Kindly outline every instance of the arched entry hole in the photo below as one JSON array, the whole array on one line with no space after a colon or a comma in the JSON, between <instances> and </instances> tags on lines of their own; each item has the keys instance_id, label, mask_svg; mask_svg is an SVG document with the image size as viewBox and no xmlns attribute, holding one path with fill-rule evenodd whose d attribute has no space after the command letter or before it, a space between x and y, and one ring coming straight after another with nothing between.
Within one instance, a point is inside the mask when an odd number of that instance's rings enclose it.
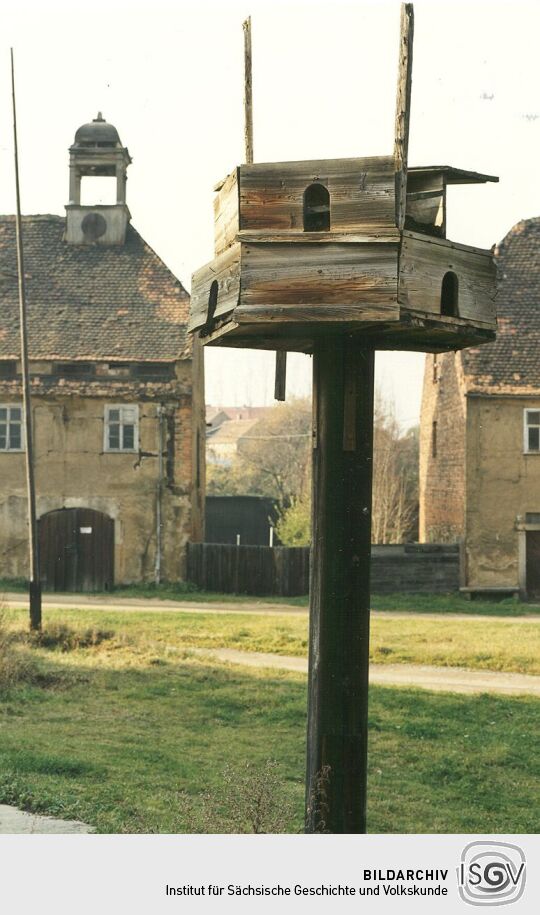
<instances>
[{"instance_id":1,"label":"arched entry hole","mask_svg":"<svg viewBox=\"0 0 540 915\"><path fill-rule=\"evenodd\" d=\"M218 281L214 280L211 285L209 294L207 315L206 326L208 331L210 331L213 323L217 306L218 296Z\"/></svg>"},{"instance_id":2,"label":"arched entry hole","mask_svg":"<svg viewBox=\"0 0 540 915\"><path fill-rule=\"evenodd\" d=\"M328 189L323 185L319 183L313 183L306 188L303 197L303 224L304 231L330 231L330 197Z\"/></svg>"},{"instance_id":3,"label":"arched entry hole","mask_svg":"<svg viewBox=\"0 0 540 915\"><path fill-rule=\"evenodd\" d=\"M459 284L457 275L453 272L449 270L443 277L441 289L441 315L453 317L459 317L459 308L458 304L459 292Z\"/></svg>"}]
</instances>

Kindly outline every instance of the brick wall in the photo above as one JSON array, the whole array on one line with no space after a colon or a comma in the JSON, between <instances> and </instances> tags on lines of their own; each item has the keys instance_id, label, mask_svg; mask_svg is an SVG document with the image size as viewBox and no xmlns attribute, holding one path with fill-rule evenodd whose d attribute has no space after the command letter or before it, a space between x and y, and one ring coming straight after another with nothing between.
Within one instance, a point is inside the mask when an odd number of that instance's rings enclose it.
<instances>
[{"instance_id":1,"label":"brick wall","mask_svg":"<svg viewBox=\"0 0 540 915\"><path fill-rule=\"evenodd\" d=\"M420 462L419 485L420 513L420 542L454 543L464 535L465 493L465 462L466 400L462 384L460 354L449 353L441 355L426 355L420 431Z\"/></svg>"}]
</instances>

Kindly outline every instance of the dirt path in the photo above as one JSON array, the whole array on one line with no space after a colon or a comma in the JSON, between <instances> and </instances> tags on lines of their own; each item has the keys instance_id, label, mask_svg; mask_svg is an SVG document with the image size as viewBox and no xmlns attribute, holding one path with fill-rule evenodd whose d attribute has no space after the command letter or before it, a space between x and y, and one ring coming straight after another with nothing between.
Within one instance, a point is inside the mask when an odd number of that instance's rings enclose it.
<instances>
[{"instance_id":1,"label":"dirt path","mask_svg":"<svg viewBox=\"0 0 540 915\"><path fill-rule=\"evenodd\" d=\"M26 812L14 807L6 805L0 805L0 834L80 834L94 832L93 828L79 821L63 820Z\"/></svg>"},{"instance_id":2,"label":"dirt path","mask_svg":"<svg viewBox=\"0 0 540 915\"><path fill-rule=\"evenodd\" d=\"M379 665L370 664L370 684L377 685L419 687L435 691L466 693L479 693L486 692L513 695L532 695L540 697L540 677L522 674L487 671L475 671L459 668L398 664ZM252 667L278 669L307 673L307 660L303 658L256 652L247 652L234 649L215 649L189 648L187 652L223 661Z\"/></svg>"},{"instance_id":3,"label":"dirt path","mask_svg":"<svg viewBox=\"0 0 540 915\"><path fill-rule=\"evenodd\" d=\"M308 608L294 605L270 603L256 600L244 602L214 602L204 603L192 601L178 602L170 600L108 597L85 596L81 595L52 594L43 596L43 606L57 608L66 607L70 609L136 612L161 612L233 614L276 615L284 614L304 615L308 614ZM473 619L487 619L509 623L540 623L540 614L525 614L518 616L497 616L486 614L440 613L416 613L412 611L373 611L372 616L387 618L411 618L468 620ZM28 601L22 594L13 592L0 595L0 602L9 608L25 610L28 606Z\"/></svg>"}]
</instances>

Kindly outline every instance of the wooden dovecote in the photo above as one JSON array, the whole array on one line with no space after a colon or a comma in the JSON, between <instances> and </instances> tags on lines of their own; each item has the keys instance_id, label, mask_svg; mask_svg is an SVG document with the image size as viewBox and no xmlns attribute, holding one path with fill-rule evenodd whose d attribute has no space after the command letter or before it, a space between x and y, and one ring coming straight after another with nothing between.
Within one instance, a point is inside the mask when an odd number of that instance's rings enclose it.
<instances>
[{"instance_id":1,"label":"wooden dovecote","mask_svg":"<svg viewBox=\"0 0 540 915\"><path fill-rule=\"evenodd\" d=\"M493 340L496 327L495 298L495 269L490 252L446 239L446 189L449 184L482 183L499 179L446 166L407 168L407 157L412 51L412 22L405 9L402 24L394 154L389 156L241 165L215 188L215 259L193 275L190 326L205 344L309 352L328 335L356 335L375 348L443 352Z\"/></svg>"}]
</instances>

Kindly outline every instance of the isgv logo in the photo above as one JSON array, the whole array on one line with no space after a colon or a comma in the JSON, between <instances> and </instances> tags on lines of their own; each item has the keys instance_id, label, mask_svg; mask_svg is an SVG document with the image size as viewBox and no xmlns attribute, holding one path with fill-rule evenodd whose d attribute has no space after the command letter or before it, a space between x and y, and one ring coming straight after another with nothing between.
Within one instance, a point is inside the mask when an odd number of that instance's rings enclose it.
<instances>
[{"instance_id":1,"label":"isgv logo","mask_svg":"<svg viewBox=\"0 0 540 915\"><path fill-rule=\"evenodd\" d=\"M526 862L524 853L519 846L500 842L478 842L471 843L464 848L457 872L459 891L462 900L468 904L480 906L491 906L509 904L518 900L524 892L526 877Z\"/></svg>"}]
</instances>

